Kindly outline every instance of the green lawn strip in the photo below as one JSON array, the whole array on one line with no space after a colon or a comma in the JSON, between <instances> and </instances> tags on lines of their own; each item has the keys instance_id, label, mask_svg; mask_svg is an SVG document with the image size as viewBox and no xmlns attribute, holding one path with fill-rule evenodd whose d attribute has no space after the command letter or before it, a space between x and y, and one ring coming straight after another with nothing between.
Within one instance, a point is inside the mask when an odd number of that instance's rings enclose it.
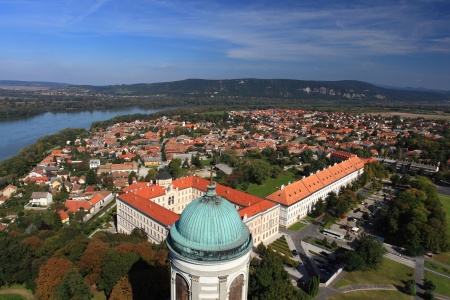
<instances>
[{"instance_id":1,"label":"green lawn strip","mask_svg":"<svg viewBox=\"0 0 450 300\"><path fill-rule=\"evenodd\" d=\"M8 285L0 287L0 290L21 290L26 291L31 294L33 294L33 292L29 289L27 289L23 283L22 285L16 284L11 284L13 285Z\"/></svg>"},{"instance_id":2,"label":"green lawn strip","mask_svg":"<svg viewBox=\"0 0 450 300\"><path fill-rule=\"evenodd\" d=\"M435 285L437 289L433 292L440 294L448 296L450 296L450 281L448 278L440 276L430 272L426 271L424 273L425 278L432 281Z\"/></svg>"},{"instance_id":3,"label":"green lawn strip","mask_svg":"<svg viewBox=\"0 0 450 300\"><path fill-rule=\"evenodd\" d=\"M446 268L440 265L433 263L434 262L425 261L425 267L433 270L437 272L441 273L445 275L450 276L450 267L448 268Z\"/></svg>"},{"instance_id":4,"label":"green lawn strip","mask_svg":"<svg viewBox=\"0 0 450 300\"><path fill-rule=\"evenodd\" d=\"M442 263L450 266L450 252L445 252L447 253L433 254L433 260L434 260L438 261Z\"/></svg>"},{"instance_id":5,"label":"green lawn strip","mask_svg":"<svg viewBox=\"0 0 450 300\"><path fill-rule=\"evenodd\" d=\"M306 226L308 225L302 222L298 222L294 224L289 227L288 230L299 230L305 227Z\"/></svg>"},{"instance_id":6,"label":"green lawn strip","mask_svg":"<svg viewBox=\"0 0 450 300\"><path fill-rule=\"evenodd\" d=\"M450 236L450 196L442 194L438 194L439 197L443 206L443 208L446 213L447 227L447 231Z\"/></svg>"},{"instance_id":7,"label":"green lawn strip","mask_svg":"<svg viewBox=\"0 0 450 300\"><path fill-rule=\"evenodd\" d=\"M362 299L367 300L377 300L381 299L386 300L406 300L413 299L413 297L405 294L399 291L379 290L368 290L364 291L357 291L336 295L332 297L328 298L328 300L358 300Z\"/></svg>"},{"instance_id":8,"label":"green lawn strip","mask_svg":"<svg viewBox=\"0 0 450 300\"><path fill-rule=\"evenodd\" d=\"M413 278L414 270L411 268L404 265L388 259L383 257L383 261L380 268L378 270L368 271L360 271L350 272L345 275L335 286L336 288L348 285L357 284L391 284L404 287L404 283L401 281L406 281Z\"/></svg>"},{"instance_id":9,"label":"green lawn strip","mask_svg":"<svg viewBox=\"0 0 450 300\"><path fill-rule=\"evenodd\" d=\"M265 197L269 195L278 190L281 185L287 185L289 181L290 182L295 182L296 180L292 173L288 172L284 172L281 174L276 178L268 178L264 183L260 185L254 184L250 184L248 188L245 192L260 197Z\"/></svg>"},{"instance_id":10,"label":"green lawn strip","mask_svg":"<svg viewBox=\"0 0 450 300\"><path fill-rule=\"evenodd\" d=\"M98 291L92 288L91 287L91 292L93 296L92 300L106 300L106 297L104 292L102 291Z\"/></svg>"},{"instance_id":11,"label":"green lawn strip","mask_svg":"<svg viewBox=\"0 0 450 300\"><path fill-rule=\"evenodd\" d=\"M316 218L314 217L308 216L307 214L307 216L303 218L305 220L311 223L315 221Z\"/></svg>"},{"instance_id":12,"label":"green lawn strip","mask_svg":"<svg viewBox=\"0 0 450 300\"><path fill-rule=\"evenodd\" d=\"M0 294L0 300L25 300L25 298L20 295L16 294Z\"/></svg>"}]
</instances>

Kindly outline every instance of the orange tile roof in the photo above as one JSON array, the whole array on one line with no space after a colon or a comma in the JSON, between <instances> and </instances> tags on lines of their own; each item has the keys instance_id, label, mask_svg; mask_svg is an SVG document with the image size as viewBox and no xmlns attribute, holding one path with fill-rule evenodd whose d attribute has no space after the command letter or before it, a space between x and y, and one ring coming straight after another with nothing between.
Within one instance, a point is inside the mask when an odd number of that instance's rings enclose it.
<instances>
[{"instance_id":1,"label":"orange tile roof","mask_svg":"<svg viewBox=\"0 0 450 300\"><path fill-rule=\"evenodd\" d=\"M75 212L79 211L80 208L82 208L87 211L88 210L92 208L91 204L87 201L77 200L66 200L65 205L68 208L67 212L71 212L75 213Z\"/></svg>"},{"instance_id":2,"label":"orange tile roof","mask_svg":"<svg viewBox=\"0 0 450 300\"><path fill-rule=\"evenodd\" d=\"M227 200L240 206L246 207L257 203L264 200L260 198L219 184L216 184L216 193L220 196L227 199ZM207 191L206 186L210 184L209 180L195 176L183 178L173 181L173 185L180 189L184 189L190 187L194 187L205 192Z\"/></svg>"},{"instance_id":3,"label":"orange tile roof","mask_svg":"<svg viewBox=\"0 0 450 300\"><path fill-rule=\"evenodd\" d=\"M95 195L94 197L89 200L89 202L92 204L90 205L94 205L103 199L104 198L99 195Z\"/></svg>"},{"instance_id":4,"label":"orange tile roof","mask_svg":"<svg viewBox=\"0 0 450 300\"><path fill-rule=\"evenodd\" d=\"M298 181L286 186L282 189L277 191L266 197L268 199L286 206L289 206L307 197L317 191L327 186L351 173L364 167L364 162L359 157L355 156L347 160Z\"/></svg>"},{"instance_id":5,"label":"orange tile roof","mask_svg":"<svg viewBox=\"0 0 450 300\"><path fill-rule=\"evenodd\" d=\"M248 207L246 207L238 211L238 212L242 219L246 214L248 218L256 215L269 209L270 208L275 206L276 204L270 201L266 200L263 200L260 202L252 205Z\"/></svg>"},{"instance_id":6,"label":"orange tile roof","mask_svg":"<svg viewBox=\"0 0 450 300\"><path fill-rule=\"evenodd\" d=\"M59 210L58 213L59 216L62 221L69 218L69 215L63 210Z\"/></svg>"},{"instance_id":7,"label":"orange tile roof","mask_svg":"<svg viewBox=\"0 0 450 300\"><path fill-rule=\"evenodd\" d=\"M147 187L151 185L150 184L149 182L137 182L122 189L122 191L126 192L141 188Z\"/></svg>"},{"instance_id":8,"label":"orange tile roof","mask_svg":"<svg viewBox=\"0 0 450 300\"><path fill-rule=\"evenodd\" d=\"M127 193L119 196L118 200L128 204L134 208L138 210L144 214L149 216L153 219L166 226L171 226L179 219L179 215L178 215L171 211L145 198L135 194L131 193Z\"/></svg>"}]
</instances>

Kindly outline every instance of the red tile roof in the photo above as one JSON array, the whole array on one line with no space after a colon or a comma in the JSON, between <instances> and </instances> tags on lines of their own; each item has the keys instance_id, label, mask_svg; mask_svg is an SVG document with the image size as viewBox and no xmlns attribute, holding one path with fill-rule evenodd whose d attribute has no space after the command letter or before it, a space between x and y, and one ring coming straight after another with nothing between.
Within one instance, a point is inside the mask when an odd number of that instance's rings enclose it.
<instances>
[{"instance_id":1,"label":"red tile roof","mask_svg":"<svg viewBox=\"0 0 450 300\"><path fill-rule=\"evenodd\" d=\"M63 210L59 210L58 213L59 216L62 221L69 218L69 215Z\"/></svg>"},{"instance_id":2,"label":"red tile roof","mask_svg":"<svg viewBox=\"0 0 450 300\"><path fill-rule=\"evenodd\" d=\"M131 193L126 193L119 196L118 200L124 202L143 213L151 217L160 223L166 226L171 226L179 219L179 215L175 214L175 213L155 203L150 200L135 194Z\"/></svg>"},{"instance_id":3,"label":"red tile roof","mask_svg":"<svg viewBox=\"0 0 450 300\"><path fill-rule=\"evenodd\" d=\"M65 205L68 209L67 212L72 212L74 213L80 210L80 208L82 208L87 211L91 209L92 208L91 204L87 201L79 200L66 200Z\"/></svg>"},{"instance_id":4,"label":"red tile roof","mask_svg":"<svg viewBox=\"0 0 450 300\"><path fill-rule=\"evenodd\" d=\"M216 193L220 196L224 198L233 203L243 207L247 207L257 203L263 200L263 199L222 185L216 183ZM179 189L183 189L191 187L194 187L205 192L207 191L206 186L211 183L206 179L194 176L183 178L173 181L173 185Z\"/></svg>"},{"instance_id":5,"label":"red tile roof","mask_svg":"<svg viewBox=\"0 0 450 300\"><path fill-rule=\"evenodd\" d=\"M263 200L260 202L252 205L248 207L246 207L238 211L238 212L241 217L241 218L245 216L250 217L254 216L271 208L277 205L277 204L267 200Z\"/></svg>"},{"instance_id":6,"label":"red tile roof","mask_svg":"<svg viewBox=\"0 0 450 300\"><path fill-rule=\"evenodd\" d=\"M277 191L266 197L268 199L286 206L289 206L309 196L315 192L327 186L353 172L363 168L365 163L359 157L355 156L347 160L305 178L301 180L288 185L282 189Z\"/></svg>"}]
</instances>

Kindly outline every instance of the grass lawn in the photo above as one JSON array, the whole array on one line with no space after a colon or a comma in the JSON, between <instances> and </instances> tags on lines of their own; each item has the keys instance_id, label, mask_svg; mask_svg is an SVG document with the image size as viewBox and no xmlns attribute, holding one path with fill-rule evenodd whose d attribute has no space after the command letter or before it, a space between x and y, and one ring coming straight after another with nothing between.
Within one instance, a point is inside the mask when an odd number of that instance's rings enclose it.
<instances>
[{"instance_id":1,"label":"grass lawn","mask_svg":"<svg viewBox=\"0 0 450 300\"><path fill-rule=\"evenodd\" d=\"M13 294L0 294L0 300L23 300L26 299L21 296L22 295Z\"/></svg>"},{"instance_id":2,"label":"grass lawn","mask_svg":"<svg viewBox=\"0 0 450 300\"><path fill-rule=\"evenodd\" d=\"M402 281L413 279L414 271L412 268L406 266L383 257L383 261L381 266L378 270L374 271L364 271L366 272L359 271L347 273L334 287L337 288L348 285L357 284L391 284L404 287L404 283Z\"/></svg>"},{"instance_id":3,"label":"grass lawn","mask_svg":"<svg viewBox=\"0 0 450 300\"><path fill-rule=\"evenodd\" d=\"M278 190L281 185L286 185L290 182L292 183L296 181L296 180L292 173L288 172L283 172L276 178L269 178L261 185L254 184L250 184L246 192L253 195L261 197L265 197L269 195Z\"/></svg>"},{"instance_id":4,"label":"grass lawn","mask_svg":"<svg viewBox=\"0 0 450 300\"><path fill-rule=\"evenodd\" d=\"M269 245L272 249L277 251L278 252L283 253L289 256L290 257L292 257L292 254L286 240L285 236L284 235L282 236Z\"/></svg>"},{"instance_id":5,"label":"grass lawn","mask_svg":"<svg viewBox=\"0 0 450 300\"><path fill-rule=\"evenodd\" d=\"M433 260L435 260L448 265L450 266L450 252L446 252L446 253L437 254L433 254Z\"/></svg>"},{"instance_id":6,"label":"grass lawn","mask_svg":"<svg viewBox=\"0 0 450 300\"><path fill-rule=\"evenodd\" d=\"M426 279L433 281L436 287L435 293L441 294L443 295L450 296L450 280L447 278L425 271L424 274Z\"/></svg>"},{"instance_id":7,"label":"grass lawn","mask_svg":"<svg viewBox=\"0 0 450 300\"><path fill-rule=\"evenodd\" d=\"M13 285L8 285L0 287L0 290L13 290L11 289L19 290L23 290L29 292L31 294L33 294L32 291L26 288L25 285L21 284L23 285L15 284L11 284Z\"/></svg>"},{"instance_id":8,"label":"grass lawn","mask_svg":"<svg viewBox=\"0 0 450 300\"><path fill-rule=\"evenodd\" d=\"M433 270L437 272L439 272L445 275L450 276L450 267L448 268L443 267L440 265L427 261L425 261L425 267L426 267Z\"/></svg>"},{"instance_id":9,"label":"grass lawn","mask_svg":"<svg viewBox=\"0 0 450 300\"><path fill-rule=\"evenodd\" d=\"M92 292L93 296L92 300L106 300L106 297L104 292L102 291L98 291L91 289L91 294Z\"/></svg>"},{"instance_id":10,"label":"grass lawn","mask_svg":"<svg viewBox=\"0 0 450 300\"><path fill-rule=\"evenodd\" d=\"M450 236L450 196L442 194L438 194L439 197L443 206L444 211L446 212L447 226L447 231Z\"/></svg>"},{"instance_id":11,"label":"grass lawn","mask_svg":"<svg viewBox=\"0 0 450 300\"><path fill-rule=\"evenodd\" d=\"M303 228L308 225L302 222L298 222L294 224L289 227L288 230L298 230Z\"/></svg>"},{"instance_id":12,"label":"grass lawn","mask_svg":"<svg viewBox=\"0 0 450 300\"><path fill-rule=\"evenodd\" d=\"M406 300L413 299L413 297L398 291L378 291L358 291L341 294L335 296L327 299L330 300L358 300L362 299L367 300L377 300L381 299L386 300Z\"/></svg>"},{"instance_id":13,"label":"grass lawn","mask_svg":"<svg viewBox=\"0 0 450 300\"><path fill-rule=\"evenodd\" d=\"M316 218L314 217L312 217L308 215L302 219L306 220L311 223L315 221Z\"/></svg>"}]
</instances>

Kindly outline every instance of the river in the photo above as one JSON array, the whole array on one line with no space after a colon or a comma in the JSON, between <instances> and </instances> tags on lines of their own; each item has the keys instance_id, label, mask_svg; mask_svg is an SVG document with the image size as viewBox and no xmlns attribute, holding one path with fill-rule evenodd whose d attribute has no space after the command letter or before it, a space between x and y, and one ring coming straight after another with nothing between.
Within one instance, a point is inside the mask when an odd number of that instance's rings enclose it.
<instances>
[{"instance_id":1,"label":"river","mask_svg":"<svg viewBox=\"0 0 450 300\"><path fill-rule=\"evenodd\" d=\"M136 114L136 113L151 114L160 110L146 110L133 107L133 108L114 110L109 110L62 113L48 113L30 118L7 120L0 120L0 161L17 154L22 148L35 143L38 138L56 133L65 128L82 128L89 129L93 121L102 121L107 120L119 115Z\"/></svg>"}]
</instances>

